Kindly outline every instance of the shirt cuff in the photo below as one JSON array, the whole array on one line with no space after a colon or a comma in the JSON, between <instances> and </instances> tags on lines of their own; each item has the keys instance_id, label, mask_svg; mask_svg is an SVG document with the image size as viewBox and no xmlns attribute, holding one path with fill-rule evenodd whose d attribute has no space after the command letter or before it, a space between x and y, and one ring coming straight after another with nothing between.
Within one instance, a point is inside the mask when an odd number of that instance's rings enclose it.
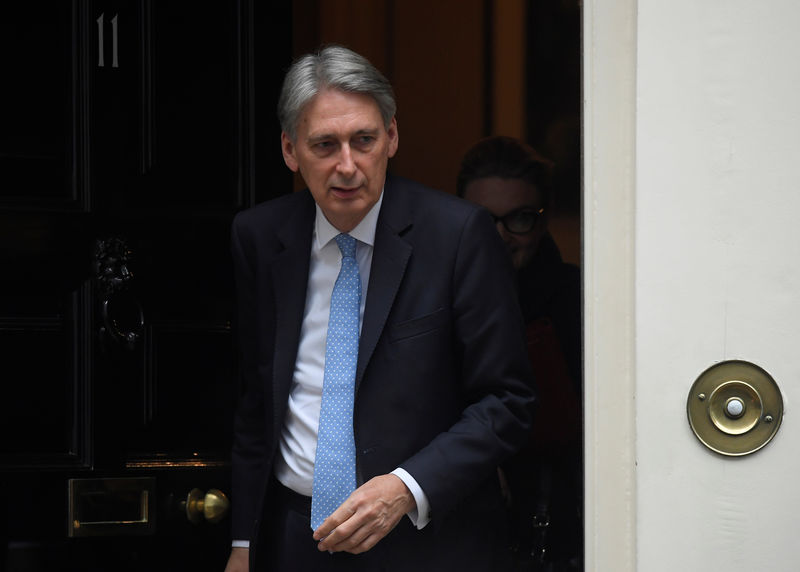
<instances>
[{"instance_id":1,"label":"shirt cuff","mask_svg":"<svg viewBox=\"0 0 800 572\"><path fill-rule=\"evenodd\" d=\"M397 468L390 473L401 479L410 491L416 502L416 507L406 514L417 529L422 529L431 521L430 506L427 497L422 489L414 478L405 470L401 468Z\"/></svg>"},{"instance_id":2,"label":"shirt cuff","mask_svg":"<svg viewBox=\"0 0 800 572\"><path fill-rule=\"evenodd\" d=\"M232 543L232 547L235 548L247 548L249 549L250 542L247 540L233 540Z\"/></svg>"}]
</instances>

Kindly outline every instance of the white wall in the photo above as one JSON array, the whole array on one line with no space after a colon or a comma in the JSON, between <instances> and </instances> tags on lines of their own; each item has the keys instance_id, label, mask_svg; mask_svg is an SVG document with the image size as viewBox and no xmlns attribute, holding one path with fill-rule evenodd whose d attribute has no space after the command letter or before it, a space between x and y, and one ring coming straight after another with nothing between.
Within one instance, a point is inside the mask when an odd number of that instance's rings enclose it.
<instances>
[{"instance_id":1,"label":"white wall","mask_svg":"<svg viewBox=\"0 0 800 572\"><path fill-rule=\"evenodd\" d=\"M800 514L800 436L793 415L793 402L800 389L800 188L800 33L800 3L795 0L584 0L585 179L584 230L586 381L587 571L800 571L796 535ZM705 449L693 435L686 420L686 398L694 379L710 364L735 358L753 361L771 373L782 389L786 409L783 424L774 441L755 454L740 458L723 457Z\"/></svg>"},{"instance_id":2,"label":"white wall","mask_svg":"<svg viewBox=\"0 0 800 572\"><path fill-rule=\"evenodd\" d=\"M637 61L635 267L637 521L638 571L798 571L797 526L800 521L800 436L792 415L792 399L800 388L800 138L800 38L800 3L795 0L638 0ZM695 439L686 421L687 391L699 373L717 361L735 358L753 361L771 373L783 391L786 409L783 425L774 441L761 451L737 460L710 452Z\"/></svg>"}]
</instances>

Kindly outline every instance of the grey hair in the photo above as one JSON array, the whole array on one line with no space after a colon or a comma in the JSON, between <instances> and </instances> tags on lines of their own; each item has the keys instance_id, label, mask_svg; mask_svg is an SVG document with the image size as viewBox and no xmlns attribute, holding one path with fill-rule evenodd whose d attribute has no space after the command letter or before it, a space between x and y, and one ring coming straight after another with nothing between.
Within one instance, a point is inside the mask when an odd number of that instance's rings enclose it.
<instances>
[{"instance_id":1,"label":"grey hair","mask_svg":"<svg viewBox=\"0 0 800 572\"><path fill-rule=\"evenodd\" d=\"M396 104L392 86L383 74L379 71L364 57L348 49L338 45L328 45L315 54L307 54L294 61L286 74L278 102L278 116L282 129L292 141L296 141L296 132L299 119L304 107L324 89L331 88L346 92L367 95L373 98L378 106L387 129L396 113Z\"/></svg>"}]
</instances>

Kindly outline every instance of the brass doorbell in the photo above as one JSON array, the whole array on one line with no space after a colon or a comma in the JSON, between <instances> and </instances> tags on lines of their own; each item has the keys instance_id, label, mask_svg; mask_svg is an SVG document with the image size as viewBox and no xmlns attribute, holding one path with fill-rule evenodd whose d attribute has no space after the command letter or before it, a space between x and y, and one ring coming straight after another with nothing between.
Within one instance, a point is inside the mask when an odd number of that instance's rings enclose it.
<instances>
[{"instance_id":1,"label":"brass doorbell","mask_svg":"<svg viewBox=\"0 0 800 572\"><path fill-rule=\"evenodd\" d=\"M775 381L765 370L749 362L738 360L730 360L713 365L703 372L692 385L687 402L687 412L690 425L697 438L708 448L723 455L738 456L750 454L764 447L776 434L783 418L783 401L781 393Z\"/></svg>"}]
</instances>

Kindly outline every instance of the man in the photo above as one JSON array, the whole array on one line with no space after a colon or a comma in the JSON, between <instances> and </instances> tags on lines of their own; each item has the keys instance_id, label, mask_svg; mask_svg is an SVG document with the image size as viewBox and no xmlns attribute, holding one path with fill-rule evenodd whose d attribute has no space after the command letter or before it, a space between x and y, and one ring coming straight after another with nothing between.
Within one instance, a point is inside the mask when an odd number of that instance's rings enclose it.
<instances>
[{"instance_id":1,"label":"man","mask_svg":"<svg viewBox=\"0 0 800 572\"><path fill-rule=\"evenodd\" d=\"M232 243L238 298L238 335L244 392L236 418L233 457L233 549L227 570L268 570L492 570L504 567L503 512L495 467L526 441L533 397L521 323L503 247L485 212L459 199L386 174L388 160L397 152L399 139L393 92L388 82L363 56L333 45L296 61L287 73L279 103L282 152L288 168L301 174L309 189L264 204L239 214L233 224Z\"/></svg>"},{"instance_id":2,"label":"man","mask_svg":"<svg viewBox=\"0 0 800 572\"><path fill-rule=\"evenodd\" d=\"M580 280L578 268L562 261L558 248L548 230L548 216L553 207L552 164L527 145L511 137L495 136L479 141L465 154L457 180L457 194L487 209L496 221L497 230L505 243L516 272L516 286L527 329L529 356L538 381L539 408L528 445L503 465L510 493L513 541L518 569L530 570L532 565L561 570L581 570L582 524L580 514L581 500L580 383L581 377L580 348Z\"/></svg>"}]
</instances>

